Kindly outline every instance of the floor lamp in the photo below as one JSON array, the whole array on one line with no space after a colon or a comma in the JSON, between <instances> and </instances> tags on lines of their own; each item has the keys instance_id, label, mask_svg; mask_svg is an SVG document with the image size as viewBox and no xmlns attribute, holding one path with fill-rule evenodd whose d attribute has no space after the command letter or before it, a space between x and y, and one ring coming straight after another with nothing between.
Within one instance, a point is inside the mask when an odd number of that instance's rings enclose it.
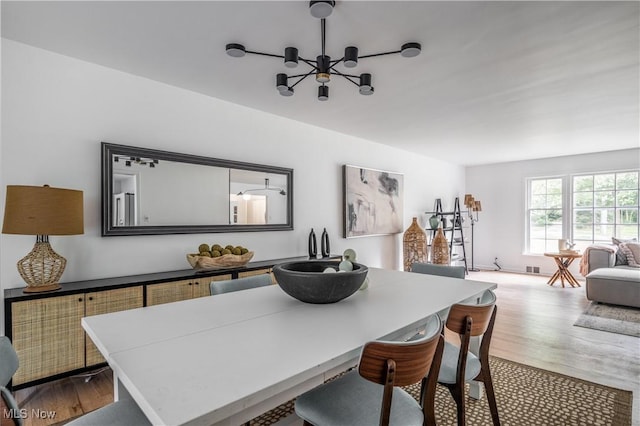
<instances>
[{"instance_id":1,"label":"floor lamp","mask_svg":"<svg viewBox=\"0 0 640 426\"><path fill-rule=\"evenodd\" d=\"M474 253L474 224L479 221L478 214L482 209L480 200L475 200L471 194L465 194L464 203L468 210L469 218L471 221L471 267L470 271L476 272L480 270L476 269L474 263L475 258ZM475 211L475 217L473 216Z\"/></svg>"}]
</instances>

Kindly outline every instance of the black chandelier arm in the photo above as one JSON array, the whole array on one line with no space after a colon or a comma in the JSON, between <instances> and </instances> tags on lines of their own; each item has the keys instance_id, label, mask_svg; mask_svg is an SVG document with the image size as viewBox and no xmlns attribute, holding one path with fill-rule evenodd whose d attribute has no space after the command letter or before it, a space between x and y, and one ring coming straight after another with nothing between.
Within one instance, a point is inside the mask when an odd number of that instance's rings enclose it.
<instances>
[{"instance_id":1,"label":"black chandelier arm","mask_svg":"<svg viewBox=\"0 0 640 426\"><path fill-rule=\"evenodd\" d=\"M284 59L284 56L282 55L271 54L269 53L261 52L246 50L245 53L249 54L253 54L263 56L272 57L277 58Z\"/></svg>"},{"instance_id":2,"label":"black chandelier arm","mask_svg":"<svg viewBox=\"0 0 640 426\"><path fill-rule=\"evenodd\" d=\"M334 72L331 73L331 74L340 76L344 78L348 81L359 87L360 86L359 81L359 76L344 74L338 71ZM351 79L353 78L358 80L358 82L357 82Z\"/></svg>"},{"instance_id":3,"label":"black chandelier arm","mask_svg":"<svg viewBox=\"0 0 640 426\"><path fill-rule=\"evenodd\" d=\"M395 50L397 51L392 51L379 53L366 55L358 56L358 59L364 59L373 57L384 56L394 54L398 54L402 52L402 50Z\"/></svg>"},{"instance_id":4,"label":"black chandelier arm","mask_svg":"<svg viewBox=\"0 0 640 426\"><path fill-rule=\"evenodd\" d=\"M315 71L310 71L310 72L301 77L299 80L289 87L292 88L293 88L298 84L309 76L315 73L313 72Z\"/></svg>"},{"instance_id":5,"label":"black chandelier arm","mask_svg":"<svg viewBox=\"0 0 640 426\"><path fill-rule=\"evenodd\" d=\"M317 70L316 60L311 60L300 57L297 58L299 59L297 60L302 61L311 67L314 68L314 71Z\"/></svg>"},{"instance_id":6,"label":"black chandelier arm","mask_svg":"<svg viewBox=\"0 0 640 426\"><path fill-rule=\"evenodd\" d=\"M295 75L287 76L287 79L290 79L302 77L306 77L314 73L316 71L310 71L307 73L303 74L299 74Z\"/></svg>"}]
</instances>

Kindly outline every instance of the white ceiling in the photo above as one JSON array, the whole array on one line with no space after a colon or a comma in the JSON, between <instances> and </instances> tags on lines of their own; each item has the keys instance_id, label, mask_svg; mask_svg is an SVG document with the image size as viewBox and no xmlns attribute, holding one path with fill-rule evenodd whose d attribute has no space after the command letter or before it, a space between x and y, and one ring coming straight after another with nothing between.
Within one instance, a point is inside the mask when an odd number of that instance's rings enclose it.
<instances>
[{"instance_id":1,"label":"white ceiling","mask_svg":"<svg viewBox=\"0 0 640 426\"><path fill-rule=\"evenodd\" d=\"M360 96L356 86L335 76L330 83L330 101L317 101L317 84L310 78L297 85L294 97L280 97L275 88L275 74L290 71L278 59L253 55L235 59L225 55L225 43L240 42L249 50L283 54L284 46L297 46L301 56L311 59L320 54L320 21L310 16L307 1L200 1L192 2L2 1L2 33L3 37L310 124L463 165L471 165L639 147L640 25L640 2L516 2L340 1L327 21L327 54L339 59L347 45L359 46L361 55L399 49L404 42L417 41L424 47L420 56L411 59L395 55L365 59L350 74L371 72L376 91L373 96ZM302 65L294 73L308 72Z\"/></svg>"}]
</instances>

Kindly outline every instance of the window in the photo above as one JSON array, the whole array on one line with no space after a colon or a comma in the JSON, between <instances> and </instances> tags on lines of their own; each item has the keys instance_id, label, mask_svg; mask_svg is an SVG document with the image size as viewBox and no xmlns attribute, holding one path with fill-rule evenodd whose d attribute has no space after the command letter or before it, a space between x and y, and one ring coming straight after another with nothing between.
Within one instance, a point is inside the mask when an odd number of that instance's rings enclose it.
<instances>
[{"instance_id":1,"label":"window","mask_svg":"<svg viewBox=\"0 0 640 426\"><path fill-rule=\"evenodd\" d=\"M563 238L563 178L541 178L539 179L530 179L528 183L528 246L527 251L531 253L543 253L549 251L557 251L557 240Z\"/></svg>"},{"instance_id":2,"label":"window","mask_svg":"<svg viewBox=\"0 0 640 426\"><path fill-rule=\"evenodd\" d=\"M595 243L610 243L613 236L624 239L640 238L639 215L640 171L629 171L607 172L556 177L530 178L527 182L528 195L527 200L527 253L536 254L558 250L558 239L566 238L576 243L575 249L583 251L588 245Z\"/></svg>"},{"instance_id":3,"label":"window","mask_svg":"<svg viewBox=\"0 0 640 426\"><path fill-rule=\"evenodd\" d=\"M610 244L612 236L625 239L638 238L639 226L638 218L639 214L639 174L636 170L629 172L618 172L573 176L572 181L572 237L578 249L584 250L589 244L601 242Z\"/></svg>"}]
</instances>

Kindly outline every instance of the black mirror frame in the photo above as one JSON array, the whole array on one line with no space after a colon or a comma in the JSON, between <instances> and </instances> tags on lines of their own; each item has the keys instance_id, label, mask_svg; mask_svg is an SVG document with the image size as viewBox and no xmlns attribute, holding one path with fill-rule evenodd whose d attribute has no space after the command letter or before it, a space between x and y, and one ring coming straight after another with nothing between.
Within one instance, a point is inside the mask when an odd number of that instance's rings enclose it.
<instances>
[{"instance_id":1,"label":"black mirror frame","mask_svg":"<svg viewBox=\"0 0 640 426\"><path fill-rule=\"evenodd\" d=\"M101 173L102 191L102 236L161 235L170 234L222 233L243 232L278 231L293 230L293 169L249 163L157 150L102 142L101 157L102 169ZM112 226L111 215L112 210L113 166L111 160L112 154L140 157L150 157L163 160L205 165L279 174L285 175L287 180L287 222L283 224L197 225L143 226Z\"/></svg>"}]
</instances>

